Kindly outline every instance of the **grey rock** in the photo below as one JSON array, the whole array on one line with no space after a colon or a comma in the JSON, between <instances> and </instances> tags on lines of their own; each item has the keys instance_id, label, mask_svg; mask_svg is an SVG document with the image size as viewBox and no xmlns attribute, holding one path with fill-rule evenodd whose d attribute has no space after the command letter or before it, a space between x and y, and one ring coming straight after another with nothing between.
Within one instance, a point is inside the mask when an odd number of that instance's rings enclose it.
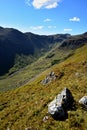
<instances>
[{"instance_id":1,"label":"grey rock","mask_svg":"<svg viewBox=\"0 0 87 130\"><path fill-rule=\"evenodd\" d=\"M48 105L48 111L52 116L57 118L61 118L65 116L68 109L69 110L71 108L73 101L73 97L70 91L68 90L70 89L65 88L61 93L57 95L53 101Z\"/></svg>"},{"instance_id":2,"label":"grey rock","mask_svg":"<svg viewBox=\"0 0 87 130\"><path fill-rule=\"evenodd\" d=\"M77 71L75 74L76 77L79 77L80 75L79 71L78 73Z\"/></svg>"},{"instance_id":3,"label":"grey rock","mask_svg":"<svg viewBox=\"0 0 87 130\"><path fill-rule=\"evenodd\" d=\"M83 96L79 101L79 103L86 107L87 107L87 96Z\"/></svg>"},{"instance_id":4,"label":"grey rock","mask_svg":"<svg viewBox=\"0 0 87 130\"><path fill-rule=\"evenodd\" d=\"M51 79L49 77L45 77L45 79L40 82L44 85L47 84L51 82Z\"/></svg>"},{"instance_id":5,"label":"grey rock","mask_svg":"<svg viewBox=\"0 0 87 130\"><path fill-rule=\"evenodd\" d=\"M45 78L46 79L44 79L40 82L44 85L47 84L56 79L55 73L54 72L50 72Z\"/></svg>"},{"instance_id":6,"label":"grey rock","mask_svg":"<svg viewBox=\"0 0 87 130\"><path fill-rule=\"evenodd\" d=\"M56 77L55 72L51 72L50 71L49 76L51 80L51 81L56 79Z\"/></svg>"},{"instance_id":7,"label":"grey rock","mask_svg":"<svg viewBox=\"0 0 87 130\"><path fill-rule=\"evenodd\" d=\"M7 129L8 130L10 130L9 126Z\"/></svg>"},{"instance_id":8,"label":"grey rock","mask_svg":"<svg viewBox=\"0 0 87 130\"><path fill-rule=\"evenodd\" d=\"M50 77L55 76L55 73L54 72L50 72L49 75Z\"/></svg>"},{"instance_id":9,"label":"grey rock","mask_svg":"<svg viewBox=\"0 0 87 130\"><path fill-rule=\"evenodd\" d=\"M69 89L67 88L63 89L63 91L61 93L62 105L63 105L65 109L70 109L70 107L71 107L74 100L72 95Z\"/></svg>"},{"instance_id":10,"label":"grey rock","mask_svg":"<svg viewBox=\"0 0 87 130\"><path fill-rule=\"evenodd\" d=\"M29 128L25 128L25 130L29 130Z\"/></svg>"},{"instance_id":11,"label":"grey rock","mask_svg":"<svg viewBox=\"0 0 87 130\"><path fill-rule=\"evenodd\" d=\"M65 114L64 110L62 106L61 102L57 102L56 97L48 106L48 112L54 117L58 116L57 117L59 118L64 116Z\"/></svg>"},{"instance_id":12,"label":"grey rock","mask_svg":"<svg viewBox=\"0 0 87 130\"><path fill-rule=\"evenodd\" d=\"M49 118L50 117L46 116L43 118L43 122L47 122L47 121Z\"/></svg>"}]
</instances>

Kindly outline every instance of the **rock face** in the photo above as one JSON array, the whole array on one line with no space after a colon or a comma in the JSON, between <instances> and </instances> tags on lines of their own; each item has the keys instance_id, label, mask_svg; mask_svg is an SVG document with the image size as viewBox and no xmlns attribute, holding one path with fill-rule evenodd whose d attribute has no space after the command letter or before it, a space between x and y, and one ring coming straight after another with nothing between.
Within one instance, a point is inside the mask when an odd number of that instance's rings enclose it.
<instances>
[{"instance_id":1,"label":"rock face","mask_svg":"<svg viewBox=\"0 0 87 130\"><path fill-rule=\"evenodd\" d=\"M83 106L87 108L87 96L83 96L79 101L79 103L83 105Z\"/></svg>"},{"instance_id":2,"label":"rock face","mask_svg":"<svg viewBox=\"0 0 87 130\"><path fill-rule=\"evenodd\" d=\"M74 100L73 101L73 97L69 89L67 88L65 88L61 93L57 95L53 101L48 105L48 111L52 116L53 117L57 119L64 118L62 117L66 116L67 111L71 108Z\"/></svg>"}]
</instances>

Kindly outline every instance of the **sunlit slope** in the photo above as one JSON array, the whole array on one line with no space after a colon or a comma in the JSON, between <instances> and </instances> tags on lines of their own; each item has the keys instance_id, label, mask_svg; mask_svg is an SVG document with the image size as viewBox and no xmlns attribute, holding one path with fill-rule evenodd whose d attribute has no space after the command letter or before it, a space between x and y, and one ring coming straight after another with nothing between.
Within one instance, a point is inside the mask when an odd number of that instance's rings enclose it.
<instances>
[{"instance_id":1,"label":"sunlit slope","mask_svg":"<svg viewBox=\"0 0 87 130\"><path fill-rule=\"evenodd\" d=\"M22 86L28 82L31 80L29 79L31 79L39 74L43 71L47 69L48 68L49 68L55 64L62 62L64 60L73 54L73 51L69 50L65 50L59 49L58 48L60 44L61 43L56 43L56 45L54 45L52 49L45 54L36 61L24 68L19 71L16 72L4 79L2 79L4 78L0 79L0 92L9 90L14 89L18 87Z\"/></svg>"},{"instance_id":2,"label":"sunlit slope","mask_svg":"<svg viewBox=\"0 0 87 130\"><path fill-rule=\"evenodd\" d=\"M26 57L22 55L23 56L22 59L19 55L17 58L16 64L9 70L9 77L8 75L4 75L4 77L1 77L0 75L0 92L9 90L22 86L30 81L30 79L34 78L35 77L42 72L48 68L49 68L56 64L60 63L66 59L72 56L77 48L81 47L86 44L87 44L87 33L84 33L79 35L71 36L68 34L61 34L49 36L40 36L29 33L26 34L26 35L28 39L32 39L30 41L34 43L36 45L34 46L40 47L41 44L41 48L35 49L35 55L35 57L37 53L36 52L38 52L38 58L36 58L34 59L31 55L30 57L32 58L28 59L26 59ZM24 65L25 67L23 68L24 61L23 60L27 60L28 66ZM14 29L13 33L14 34L19 31L15 30ZM16 66L20 66L20 65L23 67L19 67L21 69L17 69L18 67ZM33 63L28 63L32 60L29 60L32 59ZM21 34L21 32L20 31L18 34L23 35L25 34ZM43 49L45 46L46 51L43 50ZM11 40L13 39L10 35ZM44 47L42 47L42 43L43 45ZM37 41L35 40L36 38L37 40ZM1 67L1 68L5 69L2 67ZM20 61L21 59L21 63ZM16 68L16 72L15 71ZM4 43L3 44L4 46ZM38 50L39 49L41 50ZM6 67L6 64L5 65Z\"/></svg>"},{"instance_id":3,"label":"sunlit slope","mask_svg":"<svg viewBox=\"0 0 87 130\"><path fill-rule=\"evenodd\" d=\"M9 128L12 130L25 130L25 128L29 128L31 130L87 130L87 111L82 109L78 104L79 99L83 96L87 95L87 45L84 46L76 50L73 55L64 61L59 64L57 64L45 71L32 82L24 86L8 92L4 92L0 94L0 129L2 130L7 130L5 129ZM48 113L47 106L49 102L53 100L56 95L61 92L61 90L65 87L69 88L76 102L75 108L71 111L68 112L68 119L67 119L63 121L57 121L52 118ZM56 80L46 85L42 85L41 82L45 77L47 75L52 71L54 71L56 74L58 76ZM43 118L48 115L48 119L44 122ZM60 76L62 72L63 74L64 75Z\"/></svg>"}]
</instances>

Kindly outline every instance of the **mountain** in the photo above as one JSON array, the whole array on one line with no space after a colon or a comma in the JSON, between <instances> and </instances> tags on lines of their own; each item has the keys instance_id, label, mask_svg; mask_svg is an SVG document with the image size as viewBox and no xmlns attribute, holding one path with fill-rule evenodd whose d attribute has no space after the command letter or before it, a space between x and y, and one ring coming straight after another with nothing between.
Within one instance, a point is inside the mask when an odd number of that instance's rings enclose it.
<instances>
[{"instance_id":1,"label":"mountain","mask_svg":"<svg viewBox=\"0 0 87 130\"><path fill-rule=\"evenodd\" d=\"M47 36L43 35L39 36L41 35L38 35L30 33L25 33L31 41L35 46L36 47L38 47L40 49L44 47L45 48L51 44L58 43L56 42L61 42L71 36L69 35L71 34L63 34L49 35Z\"/></svg>"},{"instance_id":2,"label":"mountain","mask_svg":"<svg viewBox=\"0 0 87 130\"><path fill-rule=\"evenodd\" d=\"M1 61L0 68L0 75L5 74L14 64L14 60L17 54L21 55L22 54L26 55L33 54L34 52L34 48L33 46L27 37L27 36L20 32L14 29L9 29L7 28L3 29L5 28L0 28L0 57Z\"/></svg>"},{"instance_id":3,"label":"mountain","mask_svg":"<svg viewBox=\"0 0 87 130\"><path fill-rule=\"evenodd\" d=\"M12 73L16 71L21 68L22 68L27 65L34 61L35 59L45 52L47 52L56 42L60 42L66 39L71 35L67 34L62 34L46 36L42 36L30 33L23 33L15 29L11 28L4 28L0 27L0 57L1 61L0 66L0 75L2 75L6 73L11 69L11 72L9 73ZM10 68L14 67L13 68L13 69Z\"/></svg>"},{"instance_id":4,"label":"mountain","mask_svg":"<svg viewBox=\"0 0 87 130\"><path fill-rule=\"evenodd\" d=\"M74 36L70 36L69 34L61 34L46 36L42 36L30 33L23 33L17 30L9 28L4 28L0 27L0 57L1 61L0 68L1 74L5 73L13 68L13 67L18 65L22 67L21 64L23 64L24 60L29 62L30 59L32 62L23 69L12 74L3 79L0 79L0 130L12 129L17 130L21 129L22 130L26 129L35 130L87 130L87 108L80 106L79 101L82 97L87 95L87 31L86 33ZM48 112L48 104L66 87L69 89L75 101L72 108L68 111L65 119L59 120L55 120ZM48 76L53 73L54 73L56 77L53 81L49 81ZM42 82L45 79L50 82L46 84L42 84ZM8 66L8 68L6 71L5 69L8 63L13 66ZM84 104L87 105L87 103Z\"/></svg>"},{"instance_id":5,"label":"mountain","mask_svg":"<svg viewBox=\"0 0 87 130\"><path fill-rule=\"evenodd\" d=\"M84 44L87 44L87 43L85 39L86 39L87 36L87 33L81 34L81 35L71 36L67 34L58 34L58 35L51 35L51 36L40 36L40 35L32 34L32 33L25 33L31 41L32 44L34 44L33 46L34 46L35 49L34 52L35 54L34 54L32 56L31 55L23 55L22 53L21 55L16 55L16 58L13 59L17 59L15 60L16 62L14 63L14 66L9 70L9 76L0 77L0 93L1 91L7 91L8 90L14 89L18 87L23 86L24 84L28 83L29 81L32 80L33 78L48 68L49 68L64 61L65 59L68 59L70 57L74 55L76 49L84 45ZM57 42L56 43L53 43L52 40L53 39L53 41L57 39L58 40L61 39L62 42ZM76 44L79 43L78 41L82 41L78 39L82 39L83 42L80 42L80 44ZM68 44L66 44L66 46L64 45L66 41L68 41ZM49 43L47 41L49 41L49 40L47 40L47 39L51 39L50 41L51 43ZM72 38L74 42L73 42L73 44L71 44L72 42L71 41ZM38 40L38 42L35 42L35 44L34 44L34 41L37 41ZM45 45L49 46L48 48L47 47L45 47ZM44 39L42 41L38 39ZM42 46L44 46L43 49L39 49L42 48ZM45 45L41 45L41 44L44 44L45 43ZM67 39L66 40L64 40L67 37ZM21 69L22 67L24 67L23 69ZM36 47L39 47L36 49ZM19 67L20 67L20 70L19 70ZM37 46L35 46L37 44ZM39 45L41 45L40 47ZM46 38L46 41L45 41ZM41 55L44 54L44 55ZM35 55L38 55L38 56ZM63 39L63 41L62 40ZM76 39L76 41L75 40Z\"/></svg>"},{"instance_id":6,"label":"mountain","mask_svg":"<svg viewBox=\"0 0 87 130\"><path fill-rule=\"evenodd\" d=\"M64 40L60 46L60 50L61 49L63 48L64 50L64 48L69 49L75 49L82 46L87 43L87 32L84 33L79 35L69 37L68 39Z\"/></svg>"},{"instance_id":7,"label":"mountain","mask_svg":"<svg viewBox=\"0 0 87 130\"><path fill-rule=\"evenodd\" d=\"M59 44L60 45L59 49L65 49L72 50L77 48L83 45L87 42L87 33L82 34L80 35L72 36L69 34L59 34L44 36L46 35L39 35L28 32L27 33L23 33L18 30L11 28L6 28L0 27L0 57L1 61L0 66L0 76L1 76L7 73L10 75L19 70L22 68L23 68L29 64L33 63L35 61L47 52L51 50L54 46L55 44ZM61 42L61 46L60 44Z\"/></svg>"},{"instance_id":8,"label":"mountain","mask_svg":"<svg viewBox=\"0 0 87 130\"><path fill-rule=\"evenodd\" d=\"M86 44L81 47L73 51L76 52L70 57L66 59L62 62L50 67L51 68L47 69L41 73L30 82L19 88L17 88L13 90L1 93L0 94L0 129L3 130L10 129L19 130L19 129L23 130L27 129L34 130L87 130L87 108L85 108L79 105L79 103L78 103L82 96L86 96L87 94L87 44ZM66 86L71 92L75 101L75 102L72 109L68 111L66 118L67 119L61 120L55 120L48 112L48 105ZM57 78L49 83L49 84L44 85L40 83L45 77L49 75L50 72L54 72L57 76ZM22 77L22 72L21 75ZM30 74L29 72L28 75Z\"/></svg>"}]
</instances>

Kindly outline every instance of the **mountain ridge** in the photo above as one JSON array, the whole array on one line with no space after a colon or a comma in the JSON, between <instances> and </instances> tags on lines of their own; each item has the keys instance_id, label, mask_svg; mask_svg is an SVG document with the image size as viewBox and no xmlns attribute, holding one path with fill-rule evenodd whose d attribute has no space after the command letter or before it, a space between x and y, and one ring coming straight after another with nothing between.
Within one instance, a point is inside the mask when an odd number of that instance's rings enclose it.
<instances>
[{"instance_id":1,"label":"mountain ridge","mask_svg":"<svg viewBox=\"0 0 87 130\"><path fill-rule=\"evenodd\" d=\"M71 48L69 49L75 49L82 46L87 43L87 32L85 32L85 33L73 36L70 37L64 41L62 43L59 48L69 48L67 49Z\"/></svg>"},{"instance_id":2,"label":"mountain ridge","mask_svg":"<svg viewBox=\"0 0 87 130\"><path fill-rule=\"evenodd\" d=\"M0 75L2 75L8 72L10 68L12 68L13 67L15 63L14 64L16 56L19 55L20 58L19 59L23 61L25 65L34 61L32 60L36 58L40 55L49 50L51 46L57 42L60 42L60 40L63 41L66 37L67 39L67 34L63 35L61 34L49 36L41 36L36 34L30 33L23 33L15 29L11 28L4 28L0 27L0 58L2 62L1 61L0 68ZM24 62L24 58L21 58L21 55L24 55L26 60ZM22 64L21 61L19 64ZM19 68L21 68L20 65L19 66ZM63 36L64 38L61 37Z\"/></svg>"},{"instance_id":3,"label":"mountain ridge","mask_svg":"<svg viewBox=\"0 0 87 130\"><path fill-rule=\"evenodd\" d=\"M12 28L6 28L0 27L0 57L1 61L0 68L0 74L1 76L7 73L10 74L14 73L15 72L29 64L30 64L36 60L42 55L51 50L55 43L59 44L60 42L61 44L59 48L60 49L75 49L81 46L87 42L87 32L78 35L72 36L69 34L64 34L46 35L42 35L34 34L30 32L23 33L16 29Z\"/></svg>"}]
</instances>

